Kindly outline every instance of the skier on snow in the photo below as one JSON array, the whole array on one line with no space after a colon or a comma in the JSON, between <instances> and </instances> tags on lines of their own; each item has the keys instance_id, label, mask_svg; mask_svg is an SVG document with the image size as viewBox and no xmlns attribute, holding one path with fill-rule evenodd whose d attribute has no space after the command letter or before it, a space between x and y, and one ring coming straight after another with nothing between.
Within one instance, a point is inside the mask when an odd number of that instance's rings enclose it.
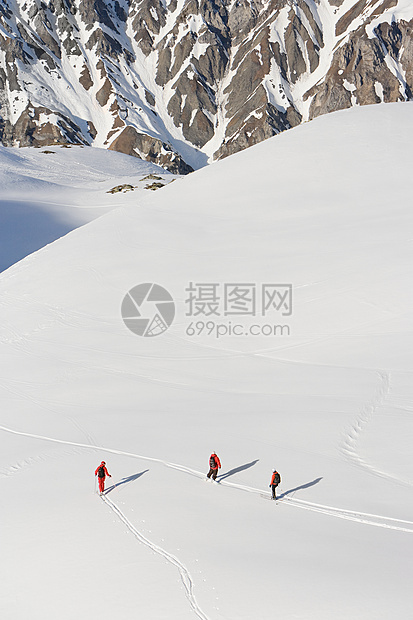
<instances>
[{"instance_id":1,"label":"skier on snow","mask_svg":"<svg viewBox=\"0 0 413 620\"><path fill-rule=\"evenodd\" d=\"M281 482L281 478L279 473L278 473L276 469L274 469L272 475L271 481L269 487L271 487L272 491L272 499L276 500L276 488L279 484Z\"/></svg>"},{"instance_id":2,"label":"skier on snow","mask_svg":"<svg viewBox=\"0 0 413 620\"><path fill-rule=\"evenodd\" d=\"M215 481L218 473L218 469L221 468L221 464L219 458L216 454L217 453L213 452L210 457L209 462L210 469L207 475L208 478L211 478Z\"/></svg>"},{"instance_id":3,"label":"skier on snow","mask_svg":"<svg viewBox=\"0 0 413 620\"><path fill-rule=\"evenodd\" d=\"M95 476L97 475L98 476L99 484L99 491L101 495L104 491L105 487L105 480L106 476L111 477L107 470L105 461L102 461L100 465L97 468L95 472Z\"/></svg>"}]
</instances>

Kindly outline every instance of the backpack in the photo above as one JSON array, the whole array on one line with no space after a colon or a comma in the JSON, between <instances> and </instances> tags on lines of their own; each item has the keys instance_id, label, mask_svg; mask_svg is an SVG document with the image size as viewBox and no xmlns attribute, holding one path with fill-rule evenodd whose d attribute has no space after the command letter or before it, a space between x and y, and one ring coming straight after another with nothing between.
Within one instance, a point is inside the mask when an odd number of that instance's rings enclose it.
<instances>
[{"instance_id":1,"label":"backpack","mask_svg":"<svg viewBox=\"0 0 413 620\"><path fill-rule=\"evenodd\" d=\"M105 471L103 466L100 466L98 469L98 477L100 478L104 478L105 476Z\"/></svg>"},{"instance_id":2,"label":"backpack","mask_svg":"<svg viewBox=\"0 0 413 620\"><path fill-rule=\"evenodd\" d=\"M281 481L280 474L277 472L275 472L274 480L274 484L279 484Z\"/></svg>"},{"instance_id":3,"label":"backpack","mask_svg":"<svg viewBox=\"0 0 413 620\"><path fill-rule=\"evenodd\" d=\"M210 468L212 469L216 469L217 467L217 462L215 458L215 456L211 456L210 459Z\"/></svg>"}]
</instances>

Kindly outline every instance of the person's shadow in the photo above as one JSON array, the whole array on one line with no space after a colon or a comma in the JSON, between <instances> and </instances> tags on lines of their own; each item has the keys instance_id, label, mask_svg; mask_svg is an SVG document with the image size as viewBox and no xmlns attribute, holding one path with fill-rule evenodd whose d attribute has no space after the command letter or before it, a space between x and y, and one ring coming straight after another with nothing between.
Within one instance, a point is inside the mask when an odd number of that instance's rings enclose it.
<instances>
[{"instance_id":1,"label":"person's shadow","mask_svg":"<svg viewBox=\"0 0 413 620\"><path fill-rule=\"evenodd\" d=\"M217 477L217 481L221 481L235 474L245 470L248 469L256 464L259 460L260 459L258 459L251 462L235 468Z\"/></svg>"},{"instance_id":2,"label":"person's shadow","mask_svg":"<svg viewBox=\"0 0 413 620\"><path fill-rule=\"evenodd\" d=\"M320 482L320 481L324 478L320 477L308 483L307 483L294 488L284 492L278 496L276 497L279 499L283 498L294 493L299 490L305 489L311 487Z\"/></svg>"},{"instance_id":3,"label":"person's shadow","mask_svg":"<svg viewBox=\"0 0 413 620\"><path fill-rule=\"evenodd\" d=\"M150 470L148 469L143 471L127 477L122 479L121 481L112 485L105 490L105 494L109 493L120 486L136 480L142 476Z\"/></svg>"}]
</instances>

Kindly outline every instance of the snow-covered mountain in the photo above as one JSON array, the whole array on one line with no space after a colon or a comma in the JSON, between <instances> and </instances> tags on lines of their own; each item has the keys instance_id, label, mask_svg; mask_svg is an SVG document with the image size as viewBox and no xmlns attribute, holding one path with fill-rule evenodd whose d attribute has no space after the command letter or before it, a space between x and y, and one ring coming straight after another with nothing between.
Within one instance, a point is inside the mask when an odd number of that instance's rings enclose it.
<instances>
[{"instance_id":1,"label":"snow-covered mountain","mask_svg":"<svg viewBox=\"0 0 413 620\"><path fill-rule=\"evenodd\" d=\"M217 3L213 0L48 0L0 0L0 141L5 145L40 145L69 142L93 145L143 157L175 172L184 173L217 158L222 158L320 114L357 105L408 100L412 97L413 79L412 3L408 0L227 0Z\"/></svg>"},{"instance_id":2,"label":"snow-covered mountain","mask_svg":"<svg viewBox=\"0 0 413 620\"><path fill-rule=\"evenodd\" d=\"M411 612L413 534L411 449L413 434L412 208L409 199L411 191L413 103L361 107L323 116L193 173L156 192L116 194L120 206L22 260L0 275L0 464L1 510L0 617L5 620L129 620L134 617L150 620L332 620L370 620L409 619ZM121 308L134 316L162 310L159 298L144 308L135 286L157 283L169 291L175 303L175 318L166 332L154 337L137 336L123 323ZM126 180L133 171L110 153L81 148L68 151L83 178L93 178L104 162ZM101 499L94 491L94 471L103 458L113 478L107 480L108 493ZM222 461L219 485L204 481L209 456L215 449ZM270 502L268 486L274 466L282 476L279 503ZM73 190L65 177L67 202L76 202L80 180L73 175ZM97 205L101 191L97 182L87 195L87 202ZM8 151L27 157L27 176L33 176L29 149ZM135 307L126 294L134 288Z\"/></svg>"}]
</instances>

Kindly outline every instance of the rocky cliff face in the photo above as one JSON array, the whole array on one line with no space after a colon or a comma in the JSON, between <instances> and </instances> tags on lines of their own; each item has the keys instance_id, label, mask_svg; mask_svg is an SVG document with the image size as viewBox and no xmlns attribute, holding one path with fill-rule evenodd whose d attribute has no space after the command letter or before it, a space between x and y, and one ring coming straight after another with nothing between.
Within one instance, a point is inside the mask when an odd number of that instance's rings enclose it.
<instances>
[{"instance_id":1,"label":"rocky cliff face","mask_svg":"<svg viewBox=\"0 0 413 620\"><path fill-rule=\"evenodd\" d=\"M69 142L110 148L153 161L174 172L185 173L211 160L224 157L320 114L356 105L412 99L413 82L413 5L406 0L151 0L0 0L0 140L4 145L39 146Z\"/></svg>"}]
</instances>

